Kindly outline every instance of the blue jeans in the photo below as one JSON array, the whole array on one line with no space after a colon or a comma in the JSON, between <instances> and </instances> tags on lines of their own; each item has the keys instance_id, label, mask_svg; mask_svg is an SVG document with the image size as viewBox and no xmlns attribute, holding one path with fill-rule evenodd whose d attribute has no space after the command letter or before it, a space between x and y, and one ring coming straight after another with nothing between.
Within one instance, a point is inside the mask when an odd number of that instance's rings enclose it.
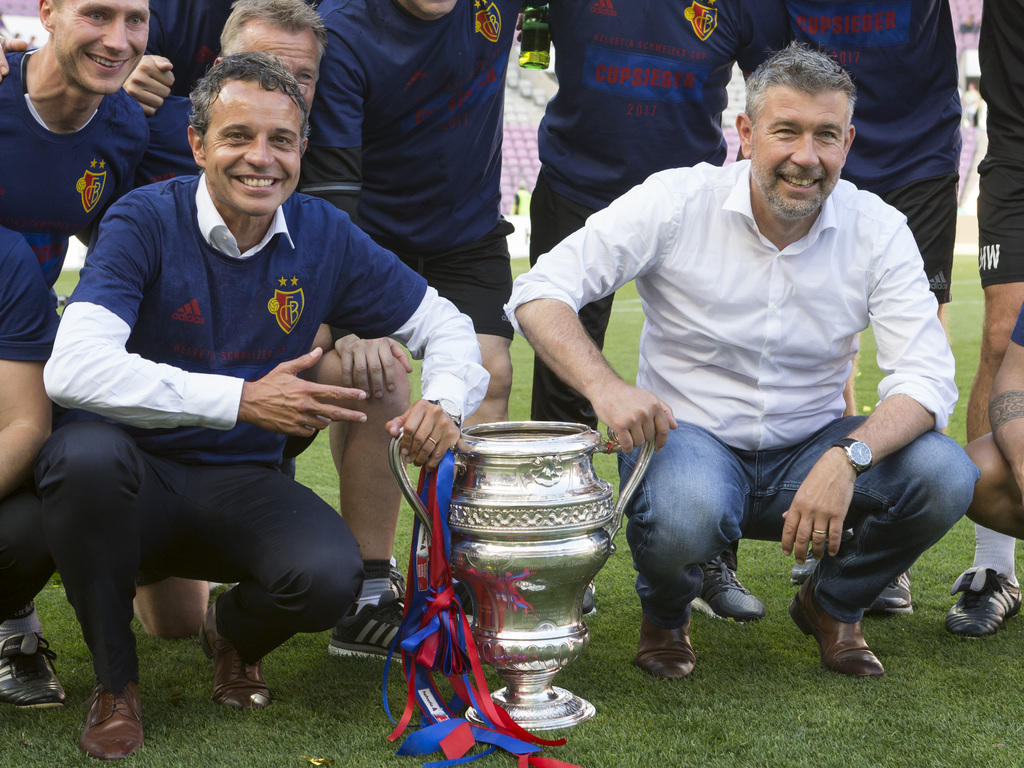
<instances>
[{"instance_id":1,"label":"blue jeans","mask_svg":"<svg viewBox=\"0 0 1024 768\"><path fill-rule=\"evenodd\" d=\"M839 418L799 445L783 449L747 451L730 448L705 429L681 421L664 448L655 454L628 508L627 538L637 573L636 586L645 615L655 625L664 629L678 628L689 619L690 603L699 593L703 578L698 564L714 558L739 538L782 540L783 515L808 472L826 450L861 424L865 417ZM965 514L980 472L957 443L939 432L928 432L857 478L845 526L854 530L853 537L843 541L836 556L824 555L815 573L815 594L822 608L841 622L856 622L881 591L941 537ZM620 478L630 476L640 450L619 457Z\"/></svg>"}]
</instances>

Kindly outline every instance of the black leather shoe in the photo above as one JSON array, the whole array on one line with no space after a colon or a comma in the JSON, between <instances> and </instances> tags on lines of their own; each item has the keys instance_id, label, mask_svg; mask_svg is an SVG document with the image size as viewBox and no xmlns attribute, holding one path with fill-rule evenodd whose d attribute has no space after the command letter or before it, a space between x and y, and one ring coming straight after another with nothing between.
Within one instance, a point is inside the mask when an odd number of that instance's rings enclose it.
<instances>
[{"instance_id":1,"label":"black leather shoe","mask_svg":"<svg viewBox=\"0 0 1024 768\"><path fill-rule=\"evenodd\" d=\"M970 568L959 577L951 590L951 594L963 593L946 615L945 624L948 631L954 634L969 637L979 637L995 634L1003 625L1005 621L1019 613L1022 604L1021 589L1019 585L1011 584L1007 578L990 568Z\"/></svg>"},{"instance_id":2,"label":"black leather shoe","mask_svg":"<svg viewBox=\"0 0 1024 768\"><path fill-rule=\"evenodd\" d=\"M121 691L114 694L101 684L97 684L92 693L79 742L79 748L92 757L103 760L116 760L125 758L139 750L143 744L143 730L141 720L141 710L137 683L131 682Z\"/></svg>"},{"instance_id":3,"label":"black leather shoe","mask_svg":"<svg viewBox=\"0 0 1024 768\"><path fill-rule=\"evenodd\" d=\"M656 677L667 679L683 679L692 674L695 666L695 655L689 639L690 620L678 629L667 630L659 628L652 624L645 615L642 619L638 649L634 662L637 667Z\"/></svg>"},{"instance_id":4,"label":"black leather shoe","mask_svg":"<svg viewBox=\"0 0 1024 768\"><path fill-rule=\"evenodd\" d=\"M849 623L839 621L823 610L814 596L814 580L812 576L803 584L789 607L790 616L805 635L813 635L818 642L822 667L848 676L861 677L877 677L884 675L884 669L864 640L861 629L861 622Z\"/></svg>"},{"instance_id":5,"label":"black leather shoe","mask_svg":"<svg viewBox=\"0 0 1024 768\"><path fill-rule=\"evenodd\" d=\"M27 708L49 708L61 706L65 700L65 693L53 670L52 661L56 656L45 639L32 632L10 636L0 644L0 702Z\"/></svg>"},{"instance_id":6,"label":"black leather shoe","mask_svg":"<svg viewBox=\"0 0 1024 768\"><path fill-rule=\"evenodd\" d=\"M216 703L240 709L262 708L268 706L272 697L262 675L261 660L251 664L245 664L232 642L218 633L216 622L216 602L207 611L200 634L201 645L208 658L214 659L214 687L212 700Z\"/></svg>"}]
</instances>

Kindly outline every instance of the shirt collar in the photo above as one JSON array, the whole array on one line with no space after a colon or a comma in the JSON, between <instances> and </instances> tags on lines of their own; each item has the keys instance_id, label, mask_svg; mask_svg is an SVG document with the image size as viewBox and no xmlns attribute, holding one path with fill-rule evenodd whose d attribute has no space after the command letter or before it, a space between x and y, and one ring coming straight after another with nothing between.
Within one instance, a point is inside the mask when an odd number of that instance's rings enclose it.
<instances>
[{"instance_id":1,"label":"shirt collar","mask_svg":"<svg viewBox=\"0 0 1024 768\"><path fill-rule=\"evenodd\" d=\"M723 205L723 209L741 214L748 219L750 223L760 236L753 213L751 201L751 183L750 160L745 160L737 162L746 166L739 174L731 191ZM815 241L825 230L837 228L837 223L833 191L824 202L820 213L805 236L785 249L788 252L799 252Z\"/></svg>"},{"instance_id":2,"label":"shirt collar","mask_svg":"<svg viewBox=\"0 0 1024 768\"><path fill-rule=\"evenodd\" d=\"M236 239L229 230L213 201L206 183L204 172L199 179L196 195L197 217L199 228L206 242L222 254L238 259L247 259L263 249L274 235L281 234L285 236L291 246L295 247L287 226L282 207L278 206L273 220L266 234L258 244L243 253L239 251Z\"/></svg>"}]
</instances>

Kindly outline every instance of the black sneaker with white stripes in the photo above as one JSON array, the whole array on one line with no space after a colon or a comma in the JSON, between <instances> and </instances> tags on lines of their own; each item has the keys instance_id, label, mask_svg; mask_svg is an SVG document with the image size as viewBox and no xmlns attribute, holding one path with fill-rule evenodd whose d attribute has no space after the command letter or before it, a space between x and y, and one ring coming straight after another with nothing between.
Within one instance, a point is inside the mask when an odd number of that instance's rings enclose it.
<instances>
[{"instance_id":1,"label":"black sneaker with white stripes","mask_svg":"<svg viewBox=\"0 0 1024 768\"><path fill-rule=\"evenodd\" d=\"M954 634L967 637L980 637L995 634L1003 625L1006 620L1014 616L1020 611L1022 603L1021 588L993 569L974 567L964 572L954 583L951 594L963 593L946 615L945 624L948 631Z\"/></svg>"},{"instance_id":2,"label":"black sneaker with white stripes","mask_svg":"<svg viewBox=\"0 0 1024 768\"><path fill-rule=\"evenodd\" d=\"M26 708L48 708L61 706L65 700L65 693L54 672L51 662L57 655L50 649L47 641L33 632L8 637L0 646L0 702Z\"/></svg>"},{"instance_id":3,"label":"black sneaker with white stripes","mask_svg":"<svg viewBox=\"0 0 1024 768\"><path fill-rule=\"evenodd\" d=\"M341 656L371 656L386 657L399 631L404 611L404 602L391 590L386 590L380 597L376 605L366 604L356 612L354 605L350 613L337 624L333 630L328 650L331 654ZM394 658L400 658L400 654L396 653Z\"/></svg>"}]
</instances>

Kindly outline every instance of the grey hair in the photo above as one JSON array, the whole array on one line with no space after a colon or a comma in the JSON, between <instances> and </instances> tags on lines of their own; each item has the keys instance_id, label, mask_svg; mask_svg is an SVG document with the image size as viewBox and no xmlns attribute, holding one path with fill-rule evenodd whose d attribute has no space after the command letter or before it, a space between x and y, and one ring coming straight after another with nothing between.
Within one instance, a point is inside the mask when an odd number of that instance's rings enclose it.
<instances>
[{"instance_id":1,"label":"grey hair","mask_svg":"<svg viewBox=\"0 0 1024 768\"><path fill-rule=\"evenodd\" d=\"M794 42L761 64L746 81L746 98L745 111L752 124L756 124L765 104L768 90L773 87L785 87L814 96L825 93L844 93L847 97L847 124L851 122L856 98L856 88L848 72L839 65L825 52L813 49L801 42Z\"/></svg>"},{"instance_id":2,"label":"grey hair","mask_svg":"<svg viewBox=\"0 0 1024 768\"><path fill-rule=\"evenodd\" d=\"M318 64L326 49L327 41L326 27L320 15L303 0L236 0L222 30L220 41L221 52L224 56L237 51L239 39L246 25L252 20L278 27L293 33L298 33L308 30L314 34L318 48Z\"/></svg>"},{"instance_id":3,"label":"grey hair","mask_svg":"<svg viewBox=\"0 0 1024 768\"><path fill-rule=\"evenodd\" d=\"M309 113L298 83L277 57L262 53L245 52L225 57L211 68L203 78L196 83L190 94L192 109L190 116L190 125L204 142L209 125L212 106L225 84L231 81L256 82L263 91L280 91L289 97L300 110L300 137L307 138L309 131Z\"/></svg>"}]
</instances>

